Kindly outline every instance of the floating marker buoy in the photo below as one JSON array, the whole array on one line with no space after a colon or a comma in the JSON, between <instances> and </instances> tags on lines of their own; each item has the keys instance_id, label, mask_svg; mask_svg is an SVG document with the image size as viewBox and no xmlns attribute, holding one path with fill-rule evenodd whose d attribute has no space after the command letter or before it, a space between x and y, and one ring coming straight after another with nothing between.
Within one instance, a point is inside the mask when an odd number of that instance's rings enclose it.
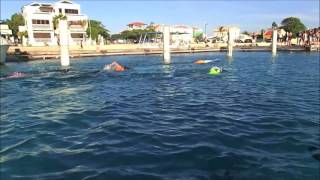
<instances>
[{"instance_id":1,"label":"floating marker buoy","mask_svg":"<svg viewBox=\"0 0 320 180\"><path fill-rule=\"evenodd\" d=\"M221 73L222 72L222 68L216 67L218 66L215 66L211 68L209 72L209 74L213 75L217 75Z\"/></svg>"}]
</instances>

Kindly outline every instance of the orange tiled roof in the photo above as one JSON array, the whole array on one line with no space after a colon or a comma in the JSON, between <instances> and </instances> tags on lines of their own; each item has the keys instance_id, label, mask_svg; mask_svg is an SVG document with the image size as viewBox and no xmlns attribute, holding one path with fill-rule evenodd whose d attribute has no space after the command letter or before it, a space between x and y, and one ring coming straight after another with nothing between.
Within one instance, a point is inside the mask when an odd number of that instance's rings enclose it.
<instances>
[{"instance_id":1,"label":"orange tiled roof","mask_svg":"<svg viewBox=\"0 0 320 180\"><path fill-rule=\"evenodd\" d=\"M147 25L145 23L141 22L131 22L133 23L129 23L127 26L133 25L134 26L140 26Z\"/></svg>"}]
</instances>

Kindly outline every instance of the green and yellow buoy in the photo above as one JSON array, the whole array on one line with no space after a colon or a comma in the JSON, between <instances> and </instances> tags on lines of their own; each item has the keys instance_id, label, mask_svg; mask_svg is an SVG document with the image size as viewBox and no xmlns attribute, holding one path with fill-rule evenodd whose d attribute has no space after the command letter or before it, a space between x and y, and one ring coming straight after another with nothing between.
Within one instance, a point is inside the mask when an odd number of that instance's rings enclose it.
<instances>
[{"instance_id":1,"label":"green and yellow buoy","mask_svg":"<svg viewBox=\"0 0 320 180\"><path fill-rule=\"evenodd\" d=\"M215 66L211 68L208 74L214 75L218 75L222 72L222 68L220 68L216 66Z\"/></svg>"}]
</instances>

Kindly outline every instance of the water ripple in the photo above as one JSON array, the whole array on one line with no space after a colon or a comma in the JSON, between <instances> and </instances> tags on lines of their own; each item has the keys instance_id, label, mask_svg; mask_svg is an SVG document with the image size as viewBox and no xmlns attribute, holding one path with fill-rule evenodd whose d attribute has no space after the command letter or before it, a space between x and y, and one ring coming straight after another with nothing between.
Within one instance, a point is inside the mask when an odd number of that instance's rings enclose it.
<instances>
[{"instance_id":1,"label":"water ripple","mask_svg":"<svg viewBox=\"0 0 320 180\"><path fill-rule=\"evenodd\" d=\"M280 53L275 60L271 60L269 53L245 53L235 52L233 61L226 60L223 53L184 54L173 55L173 65L162 65L160 56L123 56L91 58L72 61L72 68L67 74L60 71L58 62L52 61L11 64L1 67L1 76L17 71L25 72L29 76L19 79L1 79L1 94L0 129L1 147L0 172L3 179L191 179L273 179L277 177L284 179L319 179L319 161L316 159L320 140L319 129L320 104L319 99L319 67L318 54L293 53L295 54ZM129 67L129 71L121 73L110 73L99 70L107 63L116 60ZM227 71L218 76L207 75L208 70L212 65L221 66ZM221 60L205 65L196 65L191 62L197 59L217 59Z\"/></svg>"}]
</instances>

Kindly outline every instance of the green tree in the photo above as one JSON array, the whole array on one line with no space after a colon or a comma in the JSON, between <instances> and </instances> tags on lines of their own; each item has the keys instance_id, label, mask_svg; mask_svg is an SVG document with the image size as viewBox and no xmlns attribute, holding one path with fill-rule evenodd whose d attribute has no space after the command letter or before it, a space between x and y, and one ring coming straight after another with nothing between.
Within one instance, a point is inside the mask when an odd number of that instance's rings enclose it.
<instances>
[{"instance_id":1,"label":"green tree","mask_svg":"<svg viewBox=\"0 0 320 180\"><path fill-rule=\"evenodd\" d=\"M196 42L203 42L204 41L203 34L204 33L198 33L194 35L194 38Z\"/></svg>"},{"instance_id":2,"label":"green tree","mask_svg":"<svg viewBox=\"0 0 320 180\"><path fill-rule=\"evenodd\" d=\"M17 35L21 40L23 36L28 37L28 35L27 31L22 31L24 32L18 32Z\"/></svg>"},{"instance_id":3,"label":"green tree","mask_svg":"<svg viewBox=\"0 0 320 180\"><path fill-rule=\"evenodd\" d=\"M112 40L122 39L122 38L121 34L112 34L110 38Z\"/></svg>"},{"instance_id":4,"label":"green tree","mask_svg":"<svg viewBox=\"0 0 320 180\"><path fill-rule=\"evenodd\" d=\"M16 13L12 15L10 20L7 20L7 23L9 27L12 31L12 33L14 37L18 37L17 33L19 32L19 26L21 26L25 25L25 21L22 15L17 13Z\"/></svg>"},{"instance_id":5,"label":"green tree","mask_svg":"<svg viewBox=\"0 0 320 180\"><path fill-rule=\"evenodd\" d=\"M272 29L274 29L278 28L278 26L276 22L273 22L272 25Z\"/></svg>"},{"instance_id":6,"label":"green tree","mask_svg":"<svg viewBox=\"0 0 320 180\"><path fill-rule=\"evenodd\" d=\"M243 34L249 35L251 34L247 31L243 31L242 35Z\"/></svg>"},{"instance_id":7,"label":"green tree","mask_svg":"<svg viewBox=\"0 0 320 180\"><path fill-rule=\"evenodd\" d=\"M59 24L59 20L67 20L67 17L64 15L60 13L60 14L53 17L52 21L54 30L55 30L57 29ZM60 35L59 37L56 33L56 31L54 31L54 36L57 37L57 41L58 45L60 41Z\"/></svg>"},{"instance_id":8,"label":"green tree","mask_svg":"<svg viewBox=\"0 0 320 180\"><path fill-rule=\"evenodd\" d=\"M90 38L90 30L91 32L91 38L97 40L99 34L105 38L103 39L107 39L110 38L109 30L105 28L105 27L100 21L94 20L90 20L89 25L89 26L86 31L87 34Z\"/></svg>"},{"instance_id":9,"label":"green tree","mask_svg":"<svg viewBox=\"0 0 320 180\"><path fill-rule=\"evenodd\" d=\"M264 42L264 36L265 30L263 29L261 29L260 33L257 37L258 39L262 39Z\"/></svg>"},{"instance_id":10,"label":"green tree","mask_svg":"<svg viewBox=\"0 0 320 180\"><path fill-rule=\"evenodd\" d=\"M65 15L61 14L54 16L52 21L53 23L54 30L57 29L59 21L60 20L67 20L67 17Z\"/></svg>"},{"instance_id":11,"label":"green tree","mask_svg":"<svg viewBox=\"0 0 320 180\"><path fill-rule=\"evenodd\" d=\"M155 38L156 34L155 35L155 30L152 28L147 28L142 30L140 29L130 30L126 30L122 32L121 31L121 35L122 39L127 39L133 41L139 41L141 35L142 35L144 39L145 34L146 36L146 38L149 39Z\"/></svg>"},{"instance_id":12,"label":"green tree","mask_svg":"<svg viewBox=\"0 0 320 180\"><path fill-rule=\"evenodd\" d=\"M304 31L306 28L304 24L303 24L299 18L295 17L290 17L283 19L281 23L283 26L284 30L288 32L292 32L294 38L300 31Z\"/></svg>"}]
</instances>

